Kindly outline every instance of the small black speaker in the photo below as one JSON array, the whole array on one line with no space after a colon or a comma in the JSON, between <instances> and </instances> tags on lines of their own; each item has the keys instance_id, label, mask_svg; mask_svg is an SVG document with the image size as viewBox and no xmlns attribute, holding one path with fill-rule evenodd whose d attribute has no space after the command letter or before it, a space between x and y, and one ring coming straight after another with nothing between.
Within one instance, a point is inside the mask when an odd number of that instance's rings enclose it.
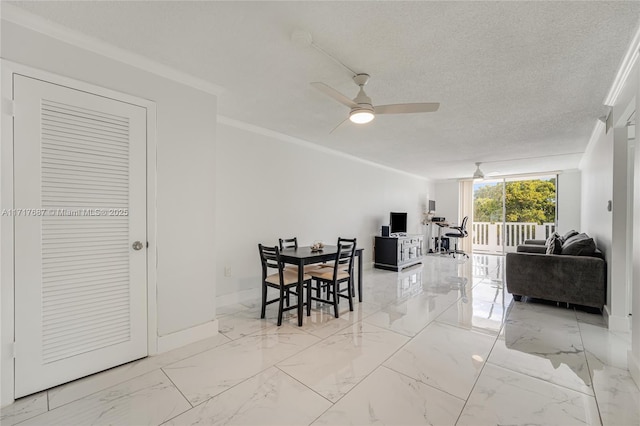
<instances>
[{"instance_id":1,"label":"small black speaker","mask_svg":"<svg viewBox=\"0 0 640 426\"><path fill-rule=\"evenodd\" d=\"M390 233L389 232L389 226L384 226L383 224L382 229L382 236L384 237L388 237Z\"/></svg>"}]
</instances>

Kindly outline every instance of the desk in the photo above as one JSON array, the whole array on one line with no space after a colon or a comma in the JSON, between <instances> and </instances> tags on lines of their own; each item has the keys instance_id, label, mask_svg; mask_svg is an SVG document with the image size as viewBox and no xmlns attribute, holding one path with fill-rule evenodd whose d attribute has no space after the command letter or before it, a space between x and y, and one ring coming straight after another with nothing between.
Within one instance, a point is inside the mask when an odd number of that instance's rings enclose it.
<instances>
[{"instance_id":1,"label":"desk","mask_svg":"<svg viewBox=\"0 0 640 426\"><path fill-rule=\"evenodd\" d=\"M311 251L311 247L307 246L295 248L286 248L280 251L281 260L285 263L296 265L298 266L298 287L297 289L300 299L298 303L298 325L301 326L303 319L303 303L301 303L303 298L303 290L302 286L304 274L304 265L317 263L334 260L337 252L337 246L329 246L325 245L322 251ZM358 300L362 303L362 258L363 248L356 248L355 255L358 261L357 267L358 283Z\"/></svg>"},{"instance_id":2,"label":"desk","mask_svg":"<svg viewBox=\"0 0 640 426\"><path fill-rule=\"evenodd\" d=\"M434 247L434 249L438 248L437 252L441 254L442 248L442 235L441 237L442 232L442 228L444 228L449 227L449 223L445 221L439 222L432 222L434 221L428 223L439 226L438 227L438 247ZM429 249L431 248L432 234L432 226L429 230Z\"/></svg>"}]
</instances>

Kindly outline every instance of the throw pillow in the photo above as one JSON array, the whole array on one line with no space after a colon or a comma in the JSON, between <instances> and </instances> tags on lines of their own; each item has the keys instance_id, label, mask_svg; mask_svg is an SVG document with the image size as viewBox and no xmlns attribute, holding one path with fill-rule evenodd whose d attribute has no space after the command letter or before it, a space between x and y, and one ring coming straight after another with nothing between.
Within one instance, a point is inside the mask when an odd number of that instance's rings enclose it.
<instances>
[{"instance_id":1,"label":"throw pillow","mask_svg":"<svg viewBox=\"0 0 640 426\"><path fill-rule=\"evenodd\" d=\"M549 247L556 238L560 238L560 236L557 232L553 232L547 239L545 243L545 246Z\"/></svg>"},{"instance_id":2,"label":"throw pillow","mask_svg":"<svg viewBox=\"0 0 640 426\"><path fill-rule=\"evenodd\" d=\"M546 254L561 254L562 250L562 244L561 237L557 234L555 233L547 240L548 242L546 246Z\"/></svg>"},{"instance_id":3,"label":"throw pillow","mask_svg":"<svg viewBox=\"0 0 640 426\"><path fill-rule=\"evenodd\" d=\"M567 255L590 256L594 254L596 249L596 245L593 239L583 233L574 236L566 240L562 247L561 255Z\"/></svg>"},{"instance_id":4,"label":"throw pillow","mask_svg":"<svg viewBox=\"0 0 640 426\"><path fill-rule=\"evenodd\" d=\"M571 230L567 232L562 236L561 235L561 239L563 243L568 239L579 234L578 232L574 230Z\"/></svg>"},{"instance_id":5,"label":"throw pillow","mask_svg":"<svg viewBox=\"0 0 640 426\"><path fill-rule=\"evenodd\" d=\"M589 238L587 234L583 233L579 234L577 234L568 238L563 241L563 246L568 245L576 241L581 240L588 238Z\"/></svg>"}]
</instances>

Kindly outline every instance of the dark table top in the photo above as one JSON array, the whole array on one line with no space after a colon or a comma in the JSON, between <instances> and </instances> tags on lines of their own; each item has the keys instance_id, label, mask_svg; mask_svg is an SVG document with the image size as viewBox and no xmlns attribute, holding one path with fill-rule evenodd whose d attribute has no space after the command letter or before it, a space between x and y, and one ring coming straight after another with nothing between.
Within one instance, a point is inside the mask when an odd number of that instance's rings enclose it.
<instances>
[{"instance_id":1,"label":"dark table top","mask_svg":"<svg viewBox=\"0 0 640 426\"><path fill-rule=\"evenodd\" d=\"M329 260L334 258L338 248L334 245L325 245L322 250L316 251L312 251L310 246L300 246L297 248L284 248L280 253L283 261L297 264L302 259L304 263L314 263ZM356 253L358 254L362 252L363 248L356 248Z\"/></svg>"}]
</instances>

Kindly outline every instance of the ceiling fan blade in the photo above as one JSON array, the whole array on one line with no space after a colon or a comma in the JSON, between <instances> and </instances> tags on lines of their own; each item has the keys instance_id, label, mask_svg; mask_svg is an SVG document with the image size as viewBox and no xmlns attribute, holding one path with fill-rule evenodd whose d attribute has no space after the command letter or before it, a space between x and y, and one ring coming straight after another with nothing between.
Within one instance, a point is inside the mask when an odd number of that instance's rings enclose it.
<instances>
[{"instance_id":1,"label":"ceiling fan blade","mask_svg":"<svg viewBox=\"0 0 640 426\"><path fill-rule=\"evenodd\" d=\"M311 85L315 88L337 101L350 108L359 106L351 99L329 86L321 82L312 82Z\"/></svg>"},{"instance_id":2,"label":"ceiling fan blade","mask_svg":"<svg viewBox=\"0 0 640 426\"><path fill-rule=\"evenodd\" d=\"M434 112L438 110L440 105L439 103L407 103L403 104L394 104L375 106L374 108L376 114L394 114L415 113L419 113Z\"/></svg>"}]
</instances>

